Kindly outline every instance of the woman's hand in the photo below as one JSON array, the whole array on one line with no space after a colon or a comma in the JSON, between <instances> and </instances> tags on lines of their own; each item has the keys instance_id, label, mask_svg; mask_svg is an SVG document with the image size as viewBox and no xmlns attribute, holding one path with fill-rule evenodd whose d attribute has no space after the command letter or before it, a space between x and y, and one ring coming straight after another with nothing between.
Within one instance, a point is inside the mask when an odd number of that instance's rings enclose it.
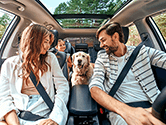
<instances>
[{"instance_id":1,"label":"woman's hand","mask_svg":"<svg viewBox=\"0 0 166 125\"><path fill-rule=\"evenodd\" d=\"M11 111L4 116L5 120L8 125L20 125L19 120L18 118L15 110L13 110Z\"/></svg>"},{"instance_id":2,"label":"woman's hand","mask_svg":"<svg viewBox=\"0 0 166 125\"><path fill-rule=\"evenodd\" d=\"M56 122L51 119L44 119L46 120L42 120L38 125L58 125Z\"/></svg>"}]
</instances>

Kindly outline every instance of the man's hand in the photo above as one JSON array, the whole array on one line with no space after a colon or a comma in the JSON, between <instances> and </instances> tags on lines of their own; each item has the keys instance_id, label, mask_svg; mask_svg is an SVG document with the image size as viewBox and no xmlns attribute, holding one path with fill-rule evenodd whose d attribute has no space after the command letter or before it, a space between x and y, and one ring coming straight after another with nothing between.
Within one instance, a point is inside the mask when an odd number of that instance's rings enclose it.
<instances>
[{"instance_id":1,"label":"man's hand","mask_svg":"<svg viewBox=\"0 0 166 125\"><path fill-rule=\"evenodd\" d=\"M131 107L126 104L121 102L110 96L106 93L97 87L94 87L90 90L92 98L101 105L107 109L118 114L126 121L128 125L166 125L160 121L151 114L151 109L145 109L138 107L140 108L137 108Z\"/></svg>"},{"instance_id":2,"label":"man's hand","mask_svg":"<svg viewBox=\"0 0 166 125\"><path fill-rule=\"evenodd\" d=\"M141 107L137 108L129 107L131 108L127 111L129 112L124 113L122 117L124 118L124 119L128 124L129 125L166 125L163 123L152 115L151 112L150 107L147 111L147 109L139 108Z\"/></svg>"},{"instance_id":3,"label":"man's hand","mask_svg":"<svg viewBox=\"0 0 166 125\"><path fill-rule=\"evenodd\" d=\"M152 107L148 108L145 109L145 110L152 114Z\"/></svg>"},{"instance_id":4,"label":"man's hand","mask_svg":"<svg viewBox=\"0 0 166 125\"><path fill-rule=\"evenodd\" d=\"M56 122L50 119L44 119L46 120L42 120L38 125L58 125Z\"/></svg>"}]
</instances>

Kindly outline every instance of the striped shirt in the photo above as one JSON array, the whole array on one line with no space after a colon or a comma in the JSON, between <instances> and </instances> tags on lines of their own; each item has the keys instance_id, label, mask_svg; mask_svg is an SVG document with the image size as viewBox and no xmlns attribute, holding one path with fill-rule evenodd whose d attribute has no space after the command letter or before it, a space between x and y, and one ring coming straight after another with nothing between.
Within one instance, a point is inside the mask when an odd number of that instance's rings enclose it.
<instances>
[{"instance_id":1,"label":"striped shirt","mask_svg":"<svg viewBox=\"0 0 166 125\"><path fill-rule=\"evenodd\" d=\"M124 103L136 102L141 101L147 101L149 100L145 93L144 94L143 90L140 85L138 81L136 80L134 75L132 71L131 70L130 68L122 83L116 93L115 92L114 98ZM118 60L118 77L123 68L126 63L125 59L125 55L124 55L120 57L114 56L112 56Z\"/></svg>"},{"instance_id":2,"label":"striped shirt","mask_svg":"<svg viewBox=\"0 0 166 125\"><path fill-rule=\"evenodd\" d=\"M151 65L153 65L166 69L166 53L155 49L143 46L140 51L136 59L131 68L132 73L134 74L135 78L141 86L141 87L147 96L149 100L152 104L160 92L158 88L157 87L156 83L151 67ZM102 50L98 52L98 55L95 64L94 73L91 79L91 81L89 85L89 89L90 89L95 86L99 88L107 93L110 91L116 80L118 76L118 61L113 55L113 54L108 55L105 51L106 50ZM127 51L125 55L125 61L127 62L131 54L135 48L134 46L127 46Z\"/></svg>"}]
</instances>

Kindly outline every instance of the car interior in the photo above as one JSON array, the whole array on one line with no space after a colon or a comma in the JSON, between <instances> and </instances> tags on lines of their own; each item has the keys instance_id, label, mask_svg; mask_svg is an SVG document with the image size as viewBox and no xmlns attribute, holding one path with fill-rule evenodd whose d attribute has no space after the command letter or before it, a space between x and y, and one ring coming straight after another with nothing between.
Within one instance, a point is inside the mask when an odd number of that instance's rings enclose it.
<instances>
[{"instance_id":1,"label":"car interior","mask_svg":"<svg viewBox=\"0 0 166 125\"><path fill-rule=\"evenodd\" d=\"M19 46L19 41L22 31L28 26L32 24L39 24L43 25L49 29L54 35L55 39L49 50L55 54L58 59L60 66L63 71L64 76L68 79L70 88L70 96L68 104L69 116L66 125L81 125L85 124L92 125L109 125L108 119L102 115L98 104L91 98L89 90L87 85L80 85L71 87L71 80L72 69L68 73L67 67L66 54L69 53L71 57L75 52L82 51L90 55L91 63L95 63L97 57L97 53L102 49L99 42L96 38L96 32L99 27L107 23L112 22L117 22L121 24L125 38L126 45L132 45L137 46L141 42L148 38L145 44L146 46L150 47L166 52L166 33L165 29L160 29L155 21L156 16L160 15L166 18L166 0L111 0L107 2L111 5L110 3L116 3L115 7L111 9L116 11L104 13L105 9L102 10L102 13L95 13L91 12L87 13L66 13L52 13L44 2L44 0L0 0L0 12L6 13L12 18L7 22L8 24L1 38L0 43L0 66L2 66L3 62L8 58L17 54ZM158 112L158 116L161 117L162 121L166 123L166 113L162 110L165 110L166 106L166 98L165 100L161 97L163 99L158 99L158 102L154 106ZM154 74L158 83L160 82L159 89L162 90L165 86L165 81L166 75L165 70L161 69L162 70L156 69L158 70L154 70ZM55 47L59 38L65 40L66 48L65 52L56 51ZM133 35L132 33L135 32L130 28L134 26L138 33ZM163 21L162 26L166 27L166 20ZM139 42L135 43L135 38L139 38ZM68 24L65 22L72 22L73 20L73 24ZM87 19L90 23L87 25ZM129 43L129 41L133 41L133 43ZM50 5L52 4L50 1Z\"/></svg>"}]
</instances>

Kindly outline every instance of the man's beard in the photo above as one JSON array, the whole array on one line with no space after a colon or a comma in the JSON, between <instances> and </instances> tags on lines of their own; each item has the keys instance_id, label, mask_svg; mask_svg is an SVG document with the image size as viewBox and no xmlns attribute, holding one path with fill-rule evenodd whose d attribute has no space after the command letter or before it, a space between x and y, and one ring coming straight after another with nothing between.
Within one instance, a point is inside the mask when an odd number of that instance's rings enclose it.
<instances>
[{"instance_id":1,"label":"man's beard","mask_svg":"<svg viewBox=\"0 0 166 125\"><path fill-rule=\"evenodd\" d=\"M103 48L105 49L107 54L110 55L112 52L113 54L118 50L118 46L114 47L109 46L105 45ZM106 50L105 47L109 48Z\"/></svg>"}]
</instances>

